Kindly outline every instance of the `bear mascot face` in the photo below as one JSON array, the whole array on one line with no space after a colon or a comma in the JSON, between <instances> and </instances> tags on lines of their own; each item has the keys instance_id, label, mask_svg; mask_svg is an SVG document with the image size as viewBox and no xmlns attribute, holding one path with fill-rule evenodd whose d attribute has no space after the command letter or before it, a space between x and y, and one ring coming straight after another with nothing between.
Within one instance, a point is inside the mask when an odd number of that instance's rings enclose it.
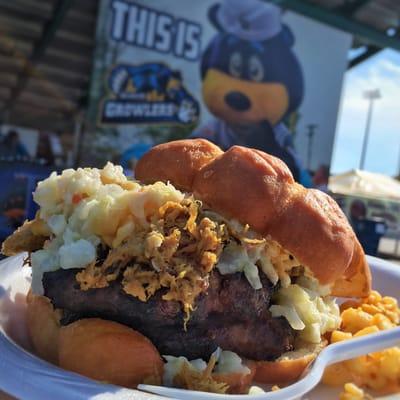
<instances>
[{"instance_id":1,"label":"bear mascot face","mask_svg":"<svg viewBox=\"0 0 400 400\"><path fill-rule=\"evenodd\" d=\"M272 126L276 125L287 115L299 107L303 96L303 75L298 61L291 48L294 42L294 37L288 28L281 24L279 9L273 5L255 0L230 0L211 8L209 14L210 19L219 31L211 41L203 54L201 67L203 99L212 114L232 125L250 125L266 121Z\"/></svg>"},{"instance_id":2,"label":"bear mascot face","mask_svg":"<svg viewBox=\"0 0 400 400\"><path fill-rule=\"evenodd\" d=\"M287 164L295 179L309 187L310 178L294 148L292 135L282 122L291 113L297 110L303 98L304 86L302 70L293 49L294 37L289 28L281 23L281 9L262 0L223 0L221 4L214 5L209 10L209 18L218 31L203 53L201 68L203 101L215 118L193 132L190 137L202 137L212 141L225 150L235 144L260 149L281 159Z\"/></svg>"}]
</instances>

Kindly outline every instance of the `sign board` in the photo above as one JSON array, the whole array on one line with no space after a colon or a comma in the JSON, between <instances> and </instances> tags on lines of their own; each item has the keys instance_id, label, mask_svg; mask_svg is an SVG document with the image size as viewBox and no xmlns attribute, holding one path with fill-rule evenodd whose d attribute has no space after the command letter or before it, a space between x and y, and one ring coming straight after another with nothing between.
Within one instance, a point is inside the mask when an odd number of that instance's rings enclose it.
<instances>
[{"instance_id":1,"label":"sign board","mask_svg":"<svg viewBox=\"0 0 400 400\"><path fill-rule=\"evenodd\" d=\"M315 171L322 165L330 163L343 76L347 65L347 52L351 43L350 35L259 0L242 1L237 0L189 2L184 0L161 2L154 0L101 0L97 30L97 39L88 113L90 123L87 127L81 157L81 164L103 163L107 160L119 161L122 155L136 145L145 143L149 146L163 141L192 136L208 137L226 148L234 142L261 148L281 157L291 166ZM218 135L224 135L218 143Z\"/></svg>"}]
</instances>

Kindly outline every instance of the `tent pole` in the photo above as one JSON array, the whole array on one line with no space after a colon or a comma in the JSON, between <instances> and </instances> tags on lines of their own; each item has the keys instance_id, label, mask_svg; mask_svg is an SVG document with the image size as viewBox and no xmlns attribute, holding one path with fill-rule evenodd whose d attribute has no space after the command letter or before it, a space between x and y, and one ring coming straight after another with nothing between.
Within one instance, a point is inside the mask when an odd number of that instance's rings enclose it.
<instances>
[{"instance_id":1,"label":"tent pole","mask_svg":"<svg viewBox=\"0 0 400 400\"><path fill-rule=\"evenodd\" d=\"M75 119L74 130L73 154L72 161L73 159L73 165L76 169L78 162L79 148L81 140L83 123L82 122L82 118L81 114L78 114Z\"/></svg>"}]
</instances>

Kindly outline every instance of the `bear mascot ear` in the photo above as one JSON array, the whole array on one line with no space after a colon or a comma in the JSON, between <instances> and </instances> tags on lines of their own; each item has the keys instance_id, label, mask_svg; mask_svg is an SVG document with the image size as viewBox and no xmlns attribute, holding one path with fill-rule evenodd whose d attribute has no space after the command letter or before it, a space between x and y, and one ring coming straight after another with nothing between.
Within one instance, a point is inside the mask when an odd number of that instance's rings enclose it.
<instances>
[{"instance_id":1,"label":"bear mascot ear","mask_svg":"<svg viewBox=\"0 0 400 400\"><path fill-rule=\"evenodd\" d=\"M206 73L210 66L213 66L218 58L221 51L221 45L223 38L223 34L217 34L211 41L208 45L206 49L203 53L201 60L201 67L200 65L201 75L202 79L204 79Z\"/></svg>"},{"instance_id":2,"label":"bear mascot ear","mask_svg":"<svg viewBox=\"0 0 400 400\"><path fill-rule=\"evenodd\" d=\"M224 31L224 30L218 20L217 15L218 9L219 9L221 5L219 4L213 4L208 10L208 17L210 21L217 30L221 32Z\"/></svg>"},{"instance_id":3,"label":"bear mascot ear","mask_svg":"<svg viewBox=\"0 0 400 400\"><path fill-rule=\"evenodd\" d=\"M289 27L285 24L283 24L281 34L284 41L289 47L293 47L293 46L295 42L295 37L293 33Z\"/></svg>"},{"instance_id":4,"label":"bear mascot ear","mask_svg":"<svg viewBox=\"0 0 400 400\"><path fill-rule=\"evenodd\" d=\"M209 67L210 63L211 54L212 50L212 47L209 45L204 52L201 59L200 71L201 73L201 78L204 79L207 71Z\"/></svg>"},{"instance_id":5,"label":"bear mascot ear","mask_svg":"<svg viewBox=\"0 0 400 400\"><path fill-rule=\"evenodd\" d=\"M217 34L211 42L209 43L202 56L200 69L201 71L201 76L203 80L209 67L214 63L218 56L219 50L220 52L221 35ZM224 30L220 24L217 17L217 13L221 5L219 4L213 4L208 10L208 17L213 26L220 32L224 32Z\"/></svg>"}]
</instances>

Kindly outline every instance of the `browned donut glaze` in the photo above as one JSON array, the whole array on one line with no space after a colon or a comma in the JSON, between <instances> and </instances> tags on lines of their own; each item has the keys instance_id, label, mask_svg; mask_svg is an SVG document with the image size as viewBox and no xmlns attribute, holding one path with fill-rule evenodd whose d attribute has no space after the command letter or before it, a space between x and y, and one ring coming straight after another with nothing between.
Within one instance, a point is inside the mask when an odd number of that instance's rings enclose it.
<instances>
[{"instance_id":1,"label":"browned donut glaze","mask_svg":"<svg viewBox=\"0 0 400 400\"><path fill-rule=\"evenodd\" d=\"M195 175L201 168L223 152L219 147L204 139L194 139L192 140L182 140L174 141L158 145L152 149L141 158L135 169L135 177L144 183L153 183L156 181L170 181L177 188L186 191L191 191L193 180Z\"/></svg>"}]
</instances>

